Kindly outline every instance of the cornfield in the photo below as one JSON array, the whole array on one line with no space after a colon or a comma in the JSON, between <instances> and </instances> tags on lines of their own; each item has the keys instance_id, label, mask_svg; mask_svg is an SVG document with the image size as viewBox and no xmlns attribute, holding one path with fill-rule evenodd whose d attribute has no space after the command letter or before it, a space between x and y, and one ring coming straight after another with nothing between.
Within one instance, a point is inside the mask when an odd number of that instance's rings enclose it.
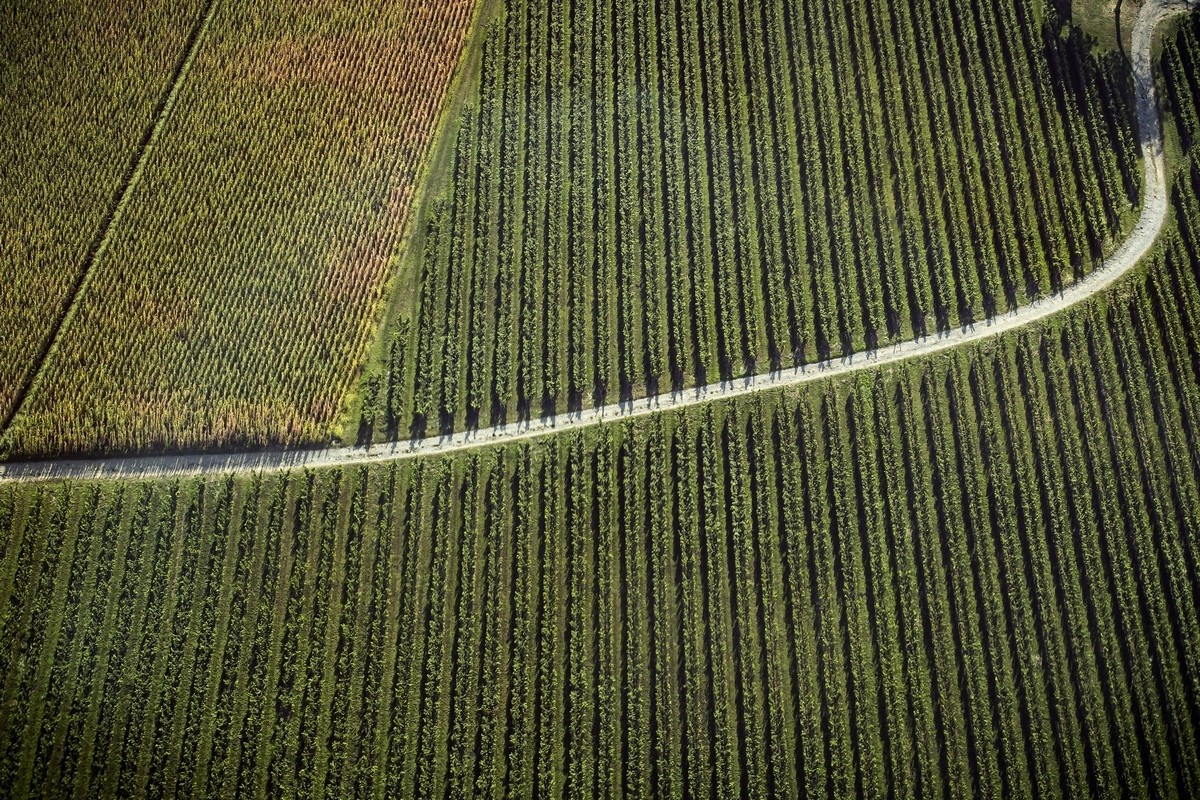
<instances>
[{"instance_id":1,"label":"cornfield","mask_svg":"<svg viewBox=\"0 0 1200 800\"><path fill-rule=\"evenodd\" d=\"M471 1L402 5L381 0L302 4L281 0L217 2L193 63L155 146L147 152L127 206L40 375L5 438L9 450L21 455L308 442L329 438L378 320L391 258L399 247L420 171L474 13Z\"/></svg>"},{"instance_id":2,"label":"cornfield","mask_svg":"<svg viewBox=\"0 0 1200 800\"><path fill-rule=\"evenodd\" d=\"M0 9L0 74L4 88L4 102L0 104L0 131L7 150L0 173L0 421L7 421L49 342L55 321L64 311L91 249L95 247L161 97L165 94L190 32L199 23L203 0L170 0L149 6L139 2L60 2L51 4L17 0Z\"/></svg>"}]
</instances>

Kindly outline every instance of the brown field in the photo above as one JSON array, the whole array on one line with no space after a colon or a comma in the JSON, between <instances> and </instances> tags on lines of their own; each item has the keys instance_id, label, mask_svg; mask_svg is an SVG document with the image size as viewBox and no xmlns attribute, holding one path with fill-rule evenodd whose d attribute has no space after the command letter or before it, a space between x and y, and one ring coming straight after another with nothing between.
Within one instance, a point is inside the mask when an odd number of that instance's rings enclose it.
<instances>
[{"instance_id":1,"label":"brown field","mask_svg":"<svg viewBox=\"0 0 1200 800\"><path fill-rule=\"evenodd\" d=\"M0 72L4 101L0 105L0 136L5 152L0 161L0 422L7 419L50 336L130 170L160 100L165 95L189 34L201 16L203 0L171 0L150 6L130 0L44 4L22 0L0 9Z\"/></svg>"},{"instance_id":2,"label":"brown field","mask_svg":"<svg viewBox=\"0 0 1200 800\"><path fill-rule=\"evenodd\" d=\"M51 357L6 436L10 452L21 455L308 442L328 438L377 320L392 257L402 241L415 186L474 12L470 1L407 6L374 0L343 4L262 1L219 5L156 147L146 156L142 175Z\"/></svg>"}]
</instances>

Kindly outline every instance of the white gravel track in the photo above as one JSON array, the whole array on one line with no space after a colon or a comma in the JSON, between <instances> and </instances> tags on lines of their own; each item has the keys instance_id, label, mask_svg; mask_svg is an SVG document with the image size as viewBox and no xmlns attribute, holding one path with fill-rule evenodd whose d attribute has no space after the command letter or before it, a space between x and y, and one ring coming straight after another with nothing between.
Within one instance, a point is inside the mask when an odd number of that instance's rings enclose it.
<instances>
[{"instance_id":1,"label":"white gravel track","mask_svg":"<svg viewBox=\"0 0 1200 800\"><path fill-rule=\"evenodd\" d=\"M0 482L26 482L55 480L137 479L214 474L260 472L377 463L451 453L545 436L552 433L622 421L727 398L834 377L939 352L1000 335L1047 318L1104 291L1136 266L1154 245L1167 215L1168 199L1160 117L1154 91L1151 48L1153 33L1161 21L1200 6L1200 0L1148 0L1140 11L1133 33L1131 48L1140 141L1144 159L1143 196L1139 218L1128 238L1095 270L1063 291L977 324L844 357L622 403L438 437L373 446L250 452L60 460L0 464Z\"/></svg>"}]
</instances>

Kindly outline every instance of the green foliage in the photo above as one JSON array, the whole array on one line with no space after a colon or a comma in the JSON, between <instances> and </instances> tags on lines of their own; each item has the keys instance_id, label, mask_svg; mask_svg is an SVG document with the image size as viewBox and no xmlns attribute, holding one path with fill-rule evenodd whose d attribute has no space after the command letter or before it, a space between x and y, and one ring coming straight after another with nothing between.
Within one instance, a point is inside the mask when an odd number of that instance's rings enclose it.
<instances>
[{"instance_id":1,"label":"green foliage","mask_svg":"<svg viewBox=\"0 0 1200 800\"><path fill-rule=\"evenodd\" d=\"M346 469L139 483L3 485L0 502L0 782L10 796L403 796L492 795L763 797L807 795L961 797L1195 796L1200 790L1200 607L1196 594L1200 536L1200 163L1192 149L1172 181L1173 220L1147 266L1107 295L1011 336L886 370L459 456ZM1200 94L1193 27L1166 48L1172 100ZM392 368L408 371L408 357L396 351Z\"/></svg>"},{"instance_id":2,"label":"green foliage","mask_svg":"<svg viewBox=\"0 0 1200 800\"><path fill-rule=\"evenodd\" d=\"M430 216L428 235L451 243L410 255L408 267L422 284L412 335L420 359L414 375L388 390L405 404L399 431L432 433L520 417L846 354L985 318L1060 288L1092 268L1128 221L1139 183L1125 65L1091 50L1051 7L916 0L903 3L701 0L642 7L630 0L610 5L583 0L566 9L540 0L512 0L484 38L478 98L462 113L450 185Z\"/></svg>"},{"instance_id":3,"label":"green foliage","mask_svg":"<svg viewBox=\"0 0 1200 800\"><path fill-rule=\"evenodd\" d=\"M897 369L456 457L343 470L123 485L30 485L1 490L0 633L5 715L0 720L0 776L18 797L52 793L162 797L189 788L202 794L332 796L544 795L791 796L801 794L945 796L1192 795L1200 786L1200 746L1195 716L1200 672L1195 566L1200 555L1200 372L1200 261L1195 254L1200 168L1191 160L1175 180L1176 221L1148 269L1115 293L1017 335Z\"/></svg>"}]
</instances>

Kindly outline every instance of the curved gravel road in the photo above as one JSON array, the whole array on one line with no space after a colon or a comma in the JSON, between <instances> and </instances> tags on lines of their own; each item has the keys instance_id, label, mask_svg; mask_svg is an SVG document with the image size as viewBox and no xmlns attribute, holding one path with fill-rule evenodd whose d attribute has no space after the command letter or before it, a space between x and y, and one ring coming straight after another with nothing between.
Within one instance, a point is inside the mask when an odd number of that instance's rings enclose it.
<instances>
[{"instance_id":1,"label":"curved gravel road","mask_svg":"<svg viewBox=\"0 0 1200 800\"><path fill-rule=\"evenodd\" d=\"M1130 236L1095 270L1060 293L975 325L840 358L607 406L437 437L373 446L255 452L65 460L0 464L0 482L62 480L142 478L284 470L394 461L519 441L583 427L626 420L711 401L823 379L938 352L1005 333L1046 318L1103 291L1134 267L1153 247L1166 217L1168 201L1160 119L1154 91L1151 52L1152 36L1160 21L1200 6L1200 0L1149 0L1142 8L1133 32L1131 47L1140 141L1145 162L1141 213Z\"/></svg>"}]
</instances>

